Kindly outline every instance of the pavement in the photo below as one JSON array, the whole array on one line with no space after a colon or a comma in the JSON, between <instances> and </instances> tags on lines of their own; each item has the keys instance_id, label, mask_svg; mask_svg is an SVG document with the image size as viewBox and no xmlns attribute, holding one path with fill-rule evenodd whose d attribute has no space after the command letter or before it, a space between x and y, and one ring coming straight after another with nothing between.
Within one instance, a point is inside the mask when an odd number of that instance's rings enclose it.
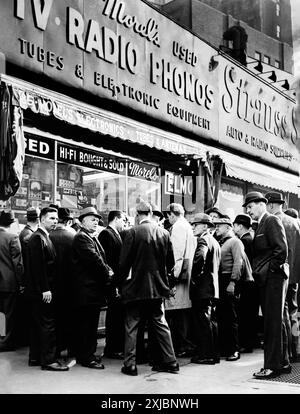
<instances>
[{"instance_id":1,"label":"pavement","mask_svg":"<svg viewBox=\"0 0 300 414\"><path fill-rule=\"evenodd\" d=\"M12 352L0 352L0 394L66 394L70 395L81 394L111 395L120 394L142 394L146 395L163 394L171 395L210 394L300 394L300 385L282 382L259 380L254 379L251 375L262 367L263 351L259 349L250 354L243 354L240 360L231 363L222 358L220 364L212 365L197 365L192 363L186 358L179 358L180 370L179 374L153 372L148 364L138 365L138 377L129 377L120 372L123 361L103 358L105 370L95 370L83 367L72 361L70 370L66 372L55 372L43 371L38 367L28 367L28 348L24 347ZM102 354L104 345L104 339L99 339L97 353Z\"/></svg>"}]
</instances>

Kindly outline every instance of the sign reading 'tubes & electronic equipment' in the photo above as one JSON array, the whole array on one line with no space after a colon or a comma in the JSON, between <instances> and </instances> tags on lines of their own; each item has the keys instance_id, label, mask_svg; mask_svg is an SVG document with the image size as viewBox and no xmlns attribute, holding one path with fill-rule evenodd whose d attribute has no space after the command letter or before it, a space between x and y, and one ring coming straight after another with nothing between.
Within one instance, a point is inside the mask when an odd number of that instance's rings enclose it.
<instances>
[{"instance_id":1,"label":"sign reading 'tubes & electronic equipment'","mask_svg":"<svg viewBox=\"0 0 300 414\"><path fill-rule=\"evenodd\" d=\"M208 70L209 60L214 51L211 47L177 25L141 0L55 0L37 0L31 1L17 0L1 2L0 9L0 27L1 41L0 50L5 54L6 59L31 70L42 72L48 76L71 86L81 88L102 97L115 100L134 109L209 138L217 138L217 74Z\"/></svg>"}]
</instances>

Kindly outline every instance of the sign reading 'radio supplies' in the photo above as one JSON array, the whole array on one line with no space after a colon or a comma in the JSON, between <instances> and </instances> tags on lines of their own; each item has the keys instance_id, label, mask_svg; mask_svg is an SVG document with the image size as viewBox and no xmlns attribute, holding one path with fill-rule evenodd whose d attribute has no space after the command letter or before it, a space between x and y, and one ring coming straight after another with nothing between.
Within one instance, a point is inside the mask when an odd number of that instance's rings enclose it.
<instances>
[{"instance_id":1,"label":"sign reading 'radio supplies'","mask_svg":"<svg viewBox=\"0 0 300 414\"><path fill-rule=\"evenodd\" d=\"M87 90L96 95L119 102L134 109L206 137L216 139L218 130L217 103L217 73L208 71L209 59L214 52L212 48L159 13L141 0L31 0L1 1L0 8L0 27L1 41L0 50L6 55L6 59L28 69L43 73L63 83Z\"/></svg>"}]
</instances>

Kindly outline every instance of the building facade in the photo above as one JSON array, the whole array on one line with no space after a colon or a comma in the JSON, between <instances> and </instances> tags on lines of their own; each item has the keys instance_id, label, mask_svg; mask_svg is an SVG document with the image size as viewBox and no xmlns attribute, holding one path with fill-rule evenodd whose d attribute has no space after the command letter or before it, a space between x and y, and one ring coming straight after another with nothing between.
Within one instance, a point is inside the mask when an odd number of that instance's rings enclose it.
<instances>
[{"instance_id":1,"label":"building facade","mask_svg":"<svg viewBox=\"0 0 300 414\"><path fill-rule=\"evenodd\" d=\"M172 201L183 203L189 218L216 202L224 212L232 216L243 211L242 203L245 192L253 190L269 191L273 189L283 192L288 206L298 208L299 170L298 131L295 118L295 101L230 57L219 53L212 45L170 19L143 0L68 1L62 2L50 0L31 2L17 1L0 4L1 66L1 89L6 88L11 97L11 106L20 109L23 119L22 133L26 144L22 179L17 193L8 199L0 201L2 208L13 208L20 224L24 224L26 209L31 206L42 207L54 202L67 207L77 216L86 205L94 205L106 221L109 210L122 209L134 220L136 204L142 199L157 205L163 210ZM211 66L212 57L218 62L215 68Z\"/></svg>"}]
</instances>

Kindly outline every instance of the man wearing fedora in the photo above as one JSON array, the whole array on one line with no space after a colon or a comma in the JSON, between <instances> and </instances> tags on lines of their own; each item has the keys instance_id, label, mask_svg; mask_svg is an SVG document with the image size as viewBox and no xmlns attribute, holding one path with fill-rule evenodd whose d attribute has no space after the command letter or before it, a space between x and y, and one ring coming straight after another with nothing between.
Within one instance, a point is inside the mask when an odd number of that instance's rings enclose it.
<instances>
[{"instance_id":1,"label":"man wearing fedora","mask_svg":"<svg viewBox=\"0 0 300 414\"><path fill-rule=\"evenodd\" d=\"M54 246L49 237L49 233L56 227L57 221L57 211L55 208L45 207L40 211L40 225L30 238L28 242L28 272L27 293L31 300L31 333L29 355L29 366L36 366L41 365L41 370L58 371L67 371L68 367L62 364L57 361L56 344L56 324L55 313L56 289L55 283L56 273L56 255Z\"/></svg>"},{"instance_id":2,"label":"man wearing fedora","mask_svg":"<svg viewBox=\"0 0 300 414\"><path fill-rule=\"evenodd\" d=\"M267 206L267 211L279 217L282 222L286 234L288 250L289 278L284 313L284 318L287 330L289 355L291 360L296 361L300 356L298 312L298 304L297 300L298 284L300 280L300 255L298 251L300 244L300 230L297 220L284 213L282 207L285 202L280 192L270 192L264 195L268 201Z\"/></svg>"},{"instance_id":3,"label":"man wearing fedora","mask_svg":"<svg viewBox=\"0 0 300 414\"><path fill-rule=\"evenodd\" d=\"M194 236L197 236L197 245L194 256L193 263L190 287L190 296L192 303L192 308L194 324L196 351L190 362L200 364L208 364L212 365L220 361L218 342L218 334L216 312L216 302L219 297L219 290L218 275L221 256L221 250L219 244L209 231L214 225L210 216L204 213L196 213L192 222Z\"/></svg>"},{"instance_id":4,"label":"man wearing fedora","mask_svg":"<svg viewBox=\"0 0 300 414\"><path fill-rule=\"evenodd\" d=\"M221 261L219 273L219 279L220 299L218 303L217 309L220 343L222 348L221 351L226 357L226 361L237 361L240 357L239 348L238 325L238 303L240 292L240 283L243 267L243 257L245 253L243 245L241 241L233 235L232 228L232 223L229 217L224 215L223 218L215 219L214 223L216 227L216 232L221 248Z\"/></svg>"},{"instance_id":5,"label":"man wearing fedora","mask_svg":"<svg viewBox=\"0 0 300 414\"><path fill-rule=\"evenodd\" d=\"M266 379L279 376L283 372L291 372L291 367L289 361L287 349L283 349L285 341L283 337L286 333L283 317L283 312L288 282L287 259L288 250L285 231L281 221L277 216L268 213L266 207L268 200L259 192L254 191L247 193L243 206L252 219L258 221L258 224L253 243L254 247L253 266L253 275L259 286L260 298L260 302L264 319L264 367L258 372L254 373L254 377L258 379Z\"/></svg>"},{"instance_id":6,"label":"man wearing fedora","mask_svg":"<svg viewBox=\"0 0 300 414\"><path fill-rule=\"evenodd\" d=\"M239 337L241 346L240 351L242 353L252 353L255 345L258 344L257 332L258 326L259 300L259 296L257 284L253 281L246 281L242 278L240 285L239 317ZM245 253L249 261L251 268L251 275L252 273L253 251L253 238L250 232L250 230L252 223L250 216L243 214L238 214L233 223L233 230L235 234L242 242L244 246Z\"/></svg>"},{"instance_id":7,"label":"man wearing fedora","mask_svg":"<svg viewBox=\"0 0 300 414\"><path fill-rule=\"evenodd\" d=\"M81 212L79 219L81 223L81 228L74 237L72 248L73 278L74 299L76 306L76 311L75 315L77 327L76 350L76 359L82 366L94 369L105 369L99 357L95 355L97 347L97 333L100 311L102 306L106 305L106 293L107 285L110 281L114 273L107 263L105 253L96 236L99 220L102 218L94 207L86 207Z\"/></svg>"},{"instance_id":8,"label":"man wearing fedora","mask_svg":"<svg viewBox=\"0 0 300 414\"><path fill-rule=\"evenodd\" d=\"M57 357L60 356L61 351L67 349L69 357L75 356L74 352L74 340L72 340L75 330L73 295L70 295L70 288L72 285L72 279L73 277L71 257L73 240L76 233L71 227L73 217L68 208L60 207L58 209L58 223L54 230L51 231L49 236L54 246L56 254L56 263L55 286L56 295L55 308L57 343Z\"/></svg>"},{"instance_id":9,"label":"man wearing fedora","mask_svg":"<svg viewBox=\"0 0 300 414\"><path fill-rule=\"evenodd\" d=\"M15 220L14 213L11 211L2 211L0 214L0 311L5 315L5 334L0 337L0 352L9 351L15 349L16 333L16 310L18 294L23 288L23 283L22 279L23 275L23 266L20 242L18 236L10 232L9 229L11 225Z\"/></svg>"}]
</instances>

